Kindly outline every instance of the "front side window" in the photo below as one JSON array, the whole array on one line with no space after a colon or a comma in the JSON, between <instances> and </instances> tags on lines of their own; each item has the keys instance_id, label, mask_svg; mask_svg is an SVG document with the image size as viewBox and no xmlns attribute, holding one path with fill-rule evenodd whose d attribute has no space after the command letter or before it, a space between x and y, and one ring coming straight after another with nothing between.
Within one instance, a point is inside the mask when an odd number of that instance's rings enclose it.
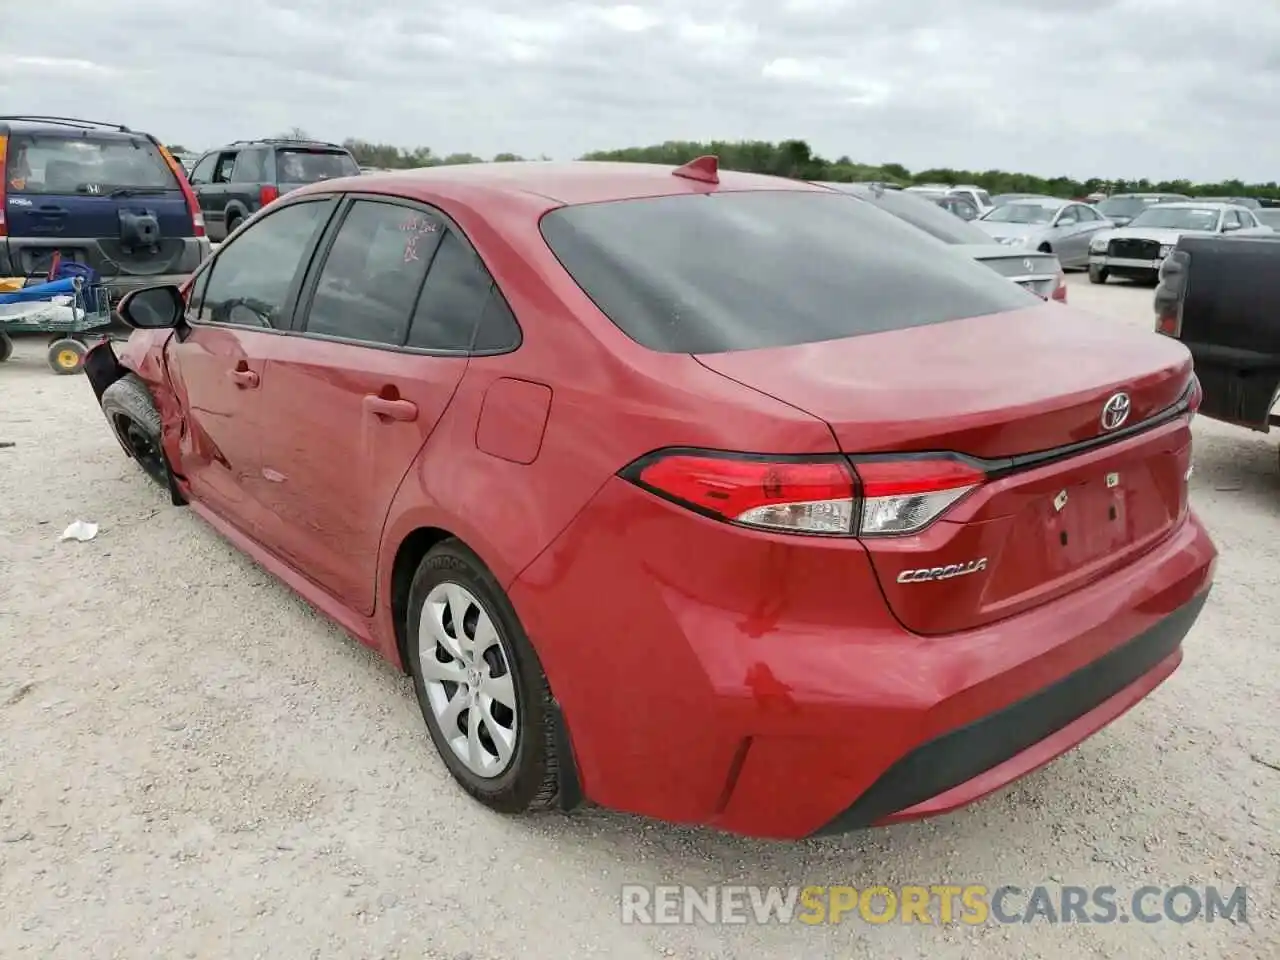
<instances>
[{"instance_id":1,"label":"front side window","mask_svg":"<svg viewBox=\"0 0 1280 960\"><path fill-rule=\"evenodd\" d=\"M289 205L269 214L251 225L217 253L210 267L211 272L197 316L199 320L268 329L284 329L290 325L289 294L317 235L327 221L332 208L332 200L318 200Z\"/></svg>"},{"instance_id":2,"label":"front side window","mask_svg":"<svg viewBox=\"0 0 1280 960\"><path fill-rule=\"evenodd\" d=\"M117 191L167 192L181 190L180 184L156 145L146 137L76 135L13 134L9 139L5 179L5 188L10 194L79 195L108 195Z\"/></svg>"},{"instance_id":3,"label":"front side window","mask_svg":"<svg viewBox=\"0 0 1280 960\"><path fill-rule=\"evenodd\" d=\"M218 160L218 153L207 155L199 160L192 169L190 180L193 185L207 183L212 179L213 173Z\"/></svg>"},{"instance_id":4,"label":"front side window","mask_svg":"<svg viewBox=\"0 0 1280 960\"><path fill-rule=\"evenodd\" d=\"M391 346L403 346L422 282L445 225L438 219L398 204L359 200L354 202L342 223L321 270L306 321L307 333Z\"/></svg>"},{"instance_id":5,"label":"front side window","mask_svg":"<svg viewBox=\"0 0 1280 960\"><path fill-rule=\"evenodd\" d=\"M839 193L778 190L659 197L559 207L541 218L542 236L572 278L621 331L648 349L672 353L711 353L812 343L1032 307L1043 301L990 269L870 204Z\"/></svg>"},{"instance_id":6,"label":"front side window","mask_svg":"<svg viewBox=\"0 0 1280 960\"><path fill-rule=\"evenodd\" d=\"M214 170L213 179L213 183L225 183L231 181L234 166L235 166L238 154L235 152L225 152L220 155L216 166Z\"/></svg>"}]
</instances>

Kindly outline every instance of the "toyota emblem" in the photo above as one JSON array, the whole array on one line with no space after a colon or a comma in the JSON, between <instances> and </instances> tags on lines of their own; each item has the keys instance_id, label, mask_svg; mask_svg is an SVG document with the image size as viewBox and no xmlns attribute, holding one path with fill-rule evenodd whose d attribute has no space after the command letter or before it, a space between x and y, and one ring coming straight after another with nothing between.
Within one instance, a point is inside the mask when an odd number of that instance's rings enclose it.
<instances>
[{"instance_id":1,"label":"toyota emblem","mask_svg":"<svg viewBox=\"0 0 1280 960\"><path fill-rule=\"evenodd\" d=\"M1131 407L1130 397L1127 393L1122 392L1112 395L1103 406L1101 417L1101 425L1104 430L1115 430L1125 423L1129 415Z\"/></svg>"},{"instance_id":2,"label":"toyota emblem","mask_svg":"<svg viewBox=\"0 0 1280 960\"><path fill-rule=\"evenodd\" d=\"M1034 268L1033 262L1029 259L1024 259L1023 264L1023 268L1029 272Z\"/></svg>"}]
</instances>

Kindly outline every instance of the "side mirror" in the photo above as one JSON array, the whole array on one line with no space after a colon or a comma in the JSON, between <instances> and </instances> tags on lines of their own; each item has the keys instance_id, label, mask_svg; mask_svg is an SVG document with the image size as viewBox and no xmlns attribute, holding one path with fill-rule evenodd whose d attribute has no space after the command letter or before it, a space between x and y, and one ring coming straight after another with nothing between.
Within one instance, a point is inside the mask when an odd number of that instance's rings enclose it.
<instances>
[{"instance_id":1,"label":"side mirror","mask_svg":"<svg viewBox=\"0 0 1280 960\"><path fill-rule=\"evenodd\" d=\"M185 314L185 302L179 287L175 285L164 285L144 288L129 292L120 300L118 312L122 320L133 329L163 329L176 327Z\"/></svg>"},{"instance_id":2,"label":"side mirror","mask_svg":"<svg viewBox=\"0 0 1280 960\"><path fill-rule=\"evenodd\" d=\"M1222 226L1222 232L1233 232L1241 229L1241 225L1239 223L1231 222L1225 222Z\"/></svg>"}]
</instances>

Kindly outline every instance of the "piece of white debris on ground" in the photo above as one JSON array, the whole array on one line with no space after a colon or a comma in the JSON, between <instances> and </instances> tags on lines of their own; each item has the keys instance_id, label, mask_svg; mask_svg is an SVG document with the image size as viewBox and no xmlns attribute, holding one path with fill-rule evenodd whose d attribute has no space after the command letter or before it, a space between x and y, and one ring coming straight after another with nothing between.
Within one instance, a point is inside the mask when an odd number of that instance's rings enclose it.
<instances>
[{"instance_id":1,"label":"piece of white debris on ground","mask_svg":"<svg viewBox=\"0 0 1280 960\"><path fill-rule=\"evenodd\" d=\"M80 520L76 520L65 529L60 537L60 541L73 540L83 542L91 540L96 537L99 528L97 524Z\"/></svg>"}]
</instances>

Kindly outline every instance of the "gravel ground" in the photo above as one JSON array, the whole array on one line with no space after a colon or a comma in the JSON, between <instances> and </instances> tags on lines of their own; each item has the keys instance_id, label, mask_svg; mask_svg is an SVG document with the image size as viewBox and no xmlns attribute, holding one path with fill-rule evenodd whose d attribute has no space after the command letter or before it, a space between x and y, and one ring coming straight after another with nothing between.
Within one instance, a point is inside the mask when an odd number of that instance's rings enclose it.
<instances>
[{"instance_id":1,"label":"gravel ground","mask_svg":"<svg viewBox=\"0 0 1280 960\"><path fill-rule=\"evenodd\" d=\"M168 506L110 438L84 378L55 377L44 365L41 343L27 341L0 376L0 460L6 495L0 509L0 956L54 958L160 957L243 958L727 958L973 957L1268 958L1280 957L1280 659L1273 631L1280 605L1280 479L1275 438L1199 421L1193 500L1223 551L1216 592L1187 642L1184 666L1144 704L1048 768L973 808L929 822L799 844L755 842L599 812L509 820L481 809L454 787L430 746L408 683L233 550L188 511ZM621 883L723 883L770 884L1111 884L1124 895L1145 884L1249 886L1249 922L941 927L849 922L834 926L632 926L619 923ZM1072 276L1071 301L1129 324L1149 324L1150 290L1115 284L1096 289ZM94 541L58 543L62 529L76 517L102 525Z\"/></svg>"}]
</instances>

